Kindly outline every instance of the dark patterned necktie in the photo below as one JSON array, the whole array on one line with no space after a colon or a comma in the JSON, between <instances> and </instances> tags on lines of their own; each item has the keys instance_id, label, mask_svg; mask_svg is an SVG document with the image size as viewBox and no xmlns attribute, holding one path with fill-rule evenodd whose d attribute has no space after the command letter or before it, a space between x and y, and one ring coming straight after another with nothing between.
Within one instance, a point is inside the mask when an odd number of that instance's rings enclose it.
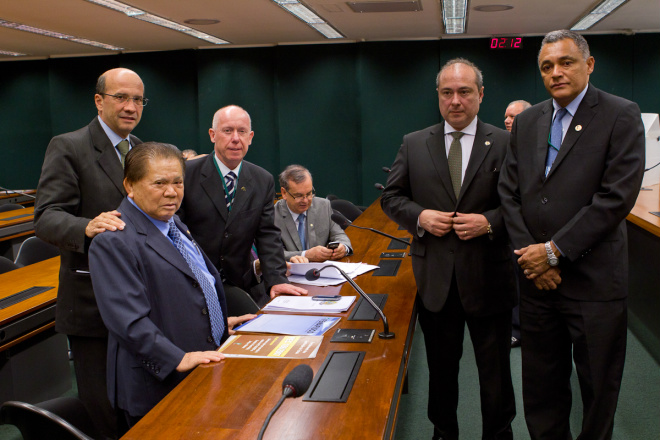
<instances>
[{"instance_id":1,"label":"dark patterned necktie","mask_svg":"<svg viewBox=\"0 0 660 440\"><path fill-rule=\"evenodd\" d=\"M232 170L225 176L226 186L226 190L225 199L227 208L230 210L233 199L235 191L235 187L236 175Z\"/></svg>"},{"instance_id":2,"label":"dark patterned necktie","mask_svg":"<svg viewBox=\"0 0 660 440\"><path fill-rule=\"evenodd\" d=\"M460 132L454 132L450 134L453 138L448 155L448 161L451 180L456 198L458 199L462 183L462 148L460 140L464 133Z\"/></svg>"},{"instance_id":3,"label":"dark patterned necktie","mask_svg":"<svg viewBox=\"0 0 660 440\"><path fill-rule=\"evenodd\" d=\"M216 345L220 346L221 341L224 330L224 321L221 307L215 290L207 278L187 252L179 231L175 223L172 220L169 224L168 236L173 242L175 246L184 258L194 275L202 289L206 300L213 338Z\"/></svg>"}]
</instances>

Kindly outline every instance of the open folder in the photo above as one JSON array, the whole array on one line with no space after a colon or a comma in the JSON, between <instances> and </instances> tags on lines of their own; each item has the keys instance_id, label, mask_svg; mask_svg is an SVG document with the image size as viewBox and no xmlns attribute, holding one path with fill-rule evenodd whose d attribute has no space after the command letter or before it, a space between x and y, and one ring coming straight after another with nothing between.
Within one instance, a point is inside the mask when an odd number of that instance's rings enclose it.
<instances>
[{"instance_id":1,"label":"open folder","mask_svg":"<svg viewBox=\"0 0 660 440\"><path fill-rule=\"evenodd\" d=\"M341 268L349 277L354 278L368 272L379 268L379 266L371 265L363 263L351 263L332 261L329 260L322 263L292 263L290 269L291 274L288 278L290 282L302 284L321 286L337 285L346 281L340 272L332 268L326 269L321 272L318 280L311 281L306 279L305 275L309 270L316 269L320 269L327 266L333 266Z\"/></svg>"}]
</instances>

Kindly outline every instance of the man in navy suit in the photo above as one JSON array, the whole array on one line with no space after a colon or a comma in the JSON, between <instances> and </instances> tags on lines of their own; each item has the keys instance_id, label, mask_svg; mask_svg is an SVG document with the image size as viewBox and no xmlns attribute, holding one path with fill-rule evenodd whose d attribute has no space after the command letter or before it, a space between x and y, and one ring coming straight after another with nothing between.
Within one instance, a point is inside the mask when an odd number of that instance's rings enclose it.
<instances>
[{"instance_id":1,"label":"man in navy suit","mask_svg":"<svg viewBox=\"0 0 660 440\"><path fill-rule=\"evenodd\" d=\"M457 414L459 364L463 349L464 330L467 323L474 349L479 375L483 430L483 439L512 439L511 422L515 416L515 404L510 369L511 312L516 298L511 250L501 215L497 184L508 141L508 132L478 120L477 116L484 91L482 74L474 64L464 59L455 59L448 62L438 74L436 82L443 123L406 135L393 165L381 202L384 212L412 234L411 254L418 295L419 322L424 333L429 371L428 417L434 425L434 439L455 440L459 438Z\"/></svg>"},{"instance_id":2,"label":"man in navy suit","mask_svg":"<svg viewBox=\"0 0 660 440\"><path fill-rule=\"evenodd\" d=\"M108 395L112 404L123 413L125 425L130 428L185 377L187 373L199 364L220 361L224 356L215 351L227 336L231 326L254 315L228 319L223 287L217 270L191 237L186 226L175 216L184 194L183 184L185 164L180 151L175 146L156 143L145 143L131 150L126 157L124 185L127 195L118 209L125 224L123 229L98 235L92 242L89 252L90 271L100 313L109 332L108 355Z\"/></svg>"},{"instance_id":3,"label":"man in navy suit","mask_svg":"<svg viewBox=\"0 0 660 440\"><path fill-rule=\"evenodd\" d=\"M599 90L588 82L595 63L585 39L573 31L561 30L546 34L538 58L541 76L552 99L533 106L516 117L512 129L510 146L499 184L503 215L522 270L520 315L522 339L523 398L527 425L532 439L570 439L571 374L574 361L581 389L583 412L581 439L611 439L626 350L628 266L625 218L634 205L641 185L645 152L644 132L639 107L634 103Z\"/></svg>"}]
</instances>

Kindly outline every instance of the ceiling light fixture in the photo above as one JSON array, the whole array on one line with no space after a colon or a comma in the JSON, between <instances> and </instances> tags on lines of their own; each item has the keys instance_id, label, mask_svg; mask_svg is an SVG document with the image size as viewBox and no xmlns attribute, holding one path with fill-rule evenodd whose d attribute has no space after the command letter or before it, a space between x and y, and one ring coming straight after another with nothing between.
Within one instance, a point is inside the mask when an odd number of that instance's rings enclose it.
<instances>
[{"instance_id":1,"label":"ceiling light fixture","mask_svg":"<svg viewBox=\"0 0 660 440\"><path fill-rule=\"evenodd\" d=\"M55 38L105 49L119 51L124 49L120 47L81 38L69 35L38 28L18 23L0 19L0 26L12 29L19 30L49 37Z\"/></svg>"},{"instance_id":2,"label":"ceiling light fixture","mask_svg":"<svg viewBox=\"0 0 660 440\"><path fill-rule=\"evenodd\" d=\"M296 0L272 0L281 7L300 19L315 29L324 36L329 39L340 38L344 38L344 36L309 8Z\"/></svg>"},{"instance_id":3,"label":"ceiling light fixture","mask_svg":"<svg viewBox=\"0 0 660 440\"><path fill-rule=\"evenodd\" d=\"M22 56L27 56L27 54L9 51L4 50L0 50L0 55L13 56L17 56L15 57Z\"/></svg>"},{"instance_id":4,"label":"ceiling light fixture","mask_svg":"<svg viewBox=\"0 0 660 440\"><path fill-rule=\"evenodd\" d=\"M469 0L442 0L442 12L444 25L446 34L461 34L465 32L467 13Z\"/></svg>"},{"instance_id":5,"label":"ceiling light fixture","mask_svg":"<svg viewBox=\"0 0 660 440\"><path fill-rule=\"evenodd\" d=\"M227 41L177 23L125 4L115 0L87 0L88 2L111 9L115 11L123 13L127 16L177 31L213 44L230 44Z\"/></svg>"},{"instance_id":6,"label":"ceiling light fixture","mask_svg":"<svg viewBox=\"0 0 660 440\"><path fill-rule=\"evenodd\" d=\"M578 20L571 28L571 30L576 31L588 30L597 23L609 15L629 0L603 0L587 14Z\"/></svg>"}]
</instances>

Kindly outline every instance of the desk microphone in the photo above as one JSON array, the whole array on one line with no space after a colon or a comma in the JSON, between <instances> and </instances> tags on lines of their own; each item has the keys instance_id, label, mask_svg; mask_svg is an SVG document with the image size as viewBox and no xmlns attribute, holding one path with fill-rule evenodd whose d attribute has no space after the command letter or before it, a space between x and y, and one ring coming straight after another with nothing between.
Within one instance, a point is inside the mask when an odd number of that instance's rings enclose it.
<instances>
[{"instance_id":1,"label":"desk microphone","mask_svg":"<svg viewBox=\"0 0 660 440\"><path fill-rule=\"evenodd\" d=\"M320 273L324 270L331 267L337 270L362 297L365 300L378 312L383 322L384 329L383 332L379 333L379 338L384 339L392 339L395 337L395 333L389 331L389 327L387 319L383 312L363 290L355 283L353 279L349 276L339 267L332 265L328 265L318 269L313 268L306 272L305 277L308 281L318 280L320 277Z\"/></svg>"},{"instance_id":2,"label":"desk microphone","mask_svg":"<svg viewBox=\"0 0 660 440\"><path fill-rule=\"evenodd\" d=\"M5 188L1 186L0 185L0 190L7 192L5 193L10 193L19 195L23 195L31 198L36 199L36 196L22 192Z\"/></svg>"},{"instance_id":3,"label":"desk microphone","mask_svg":"<svg viewBox=\"0 0 660 440\"><path fill-rule=\"evenodd\" d=\"M268 415L260 432L257 439L261 440L266 429L273 415L279 408L285 399L289 397L298 397L304 394L311 384L313 377L313 370L309 365L301 364L296 367L284 378L282 386L283 388L282 396L273 409Z\"/></svg>"},{"instance_id":4,"label":"desk microphone","mask_svg":"<svg viewBox=\"0 0 660 440\"><path fill-rule=\"evenodd\" d=\"M391 169L387 167L384 167L383 165L382 170L386 173L390 173L391 171Z\"/></svg>"},{"instance_id":5,"label":"desk microphone","mask_svg":"<svg viewBox=\"0 0 660 440\"><path fill-rule=\"evenodd\" d=\"M385 189L385 187L380 183L375 183L374 186L376 189L381 190L381 191Z\"/></svg>"},{"instance_id":6,"label":"desk microphone","mask_svg":"<svg viewBox=\"0 0 660 440\"><path fill-rule=\"evenodd\" d=\"M355 225L337 210L333 210L333 214L331 216L332 221L336 223L344 230L351 227L368 230L392 239L410 246L409 242L403 239L396 237L375 229L366 227L357 226Z\"/></svg>"}]
</instances>

